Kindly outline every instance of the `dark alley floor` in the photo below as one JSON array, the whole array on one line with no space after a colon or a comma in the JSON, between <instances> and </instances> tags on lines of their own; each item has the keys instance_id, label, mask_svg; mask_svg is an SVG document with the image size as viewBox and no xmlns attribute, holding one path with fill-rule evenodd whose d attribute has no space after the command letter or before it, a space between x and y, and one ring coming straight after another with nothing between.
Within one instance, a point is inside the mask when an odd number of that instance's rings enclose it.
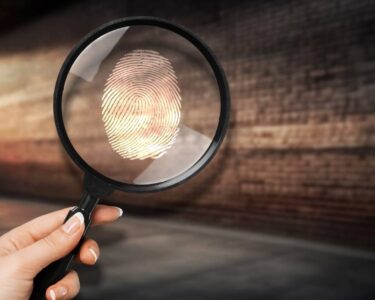
<instances>
[{"instance_id":1,"label":"dark alley floor","mask_svg":"<svg viewBox=\"0 0 375 300\"><path fill-rule=\"evenodd\" d=\"M79 299L135 299L139 300L154 299L213 299L217 300L226 299L240 300L259 299L322 299L375 299L375 254L338 247L235 230L223 229L175 221L127 216L125 211L124 217L115 224L92 230L90 235L101 243L101 256L97 265L93 267L79 267L82 289ZM62 206L4 198L0 198L0 234L15 226L41 214L60 208Z\"/></svg>"}]
</instances>

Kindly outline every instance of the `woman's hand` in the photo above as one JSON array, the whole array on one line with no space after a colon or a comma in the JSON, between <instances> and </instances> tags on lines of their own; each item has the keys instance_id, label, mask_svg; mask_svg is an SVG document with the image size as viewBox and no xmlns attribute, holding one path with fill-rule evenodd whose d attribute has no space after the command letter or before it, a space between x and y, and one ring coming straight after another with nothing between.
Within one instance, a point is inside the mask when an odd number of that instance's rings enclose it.
<instances>
[{"instance_id":1,"label":"woman's hand","mask_svg":"<svg viewBox=\"0 0 375 300\"><path fill-rule=\"evenodd\" d=\"M53 262L63 257L72 251L79 242L84 231L83 218L82 213L74 214L64 225L63 222L69 210L70 209L63 209L37 218L12 230L0 237L0 300L28 300L32 291L34 277L44 268ZM51 300L64 299L72 299L78 294L80 287L79 279L76 271L70 271L65 277L55 284L49 287L46 292L46 297ZM122 209L115 207L102 205L98 205L93 214L93 224L101 224L114 221L122 215ZM99 246L95 241L89 239L84 242L77 258L82 263L91 265L95 264L99 256Z\"/></svg>"}]
</instances>

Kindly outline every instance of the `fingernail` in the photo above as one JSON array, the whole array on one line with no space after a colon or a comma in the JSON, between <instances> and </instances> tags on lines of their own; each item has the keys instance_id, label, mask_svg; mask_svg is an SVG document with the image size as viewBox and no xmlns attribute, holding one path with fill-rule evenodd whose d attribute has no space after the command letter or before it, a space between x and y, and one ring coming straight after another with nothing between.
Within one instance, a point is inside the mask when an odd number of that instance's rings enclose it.
<instances>
[{"instance_id":1,"label":"fingernail","mask_svg":"<svg viewBox=\"0 0 375 300\"><path fill-rule=\"evenodd\" d=\"M123 214L123 210L119 207L115 207L117 208L119 217L121 217Z\"/></svg>"},{"instance_id":2,"label":"fingernail","mask_svg":"<svg viewBox=\"0 0 375 300\"><path fill-rule=\"evenodd\" d=\"M63 225L63 229L67 234L72 235L78 231L84 222L84 218L81 212L79 212L75 214Z\"/></svg>"},{"instance_id":3,"label":"fingernail","mask_svg":"<svg viewBox=\"0 0 375 300\"><path fill-rule=\"evenodd\" d=\"M88 248L90 249L88 249L94 258L94 262L96 262L98 258L98 257L94 249L90 247Z\"/></svg>"},{"instance_id":4,"label":"fingernail","mask_svg":"<svg viewBox=\"0 0 375 300\"><path fill-rule=\"evenodd\" d=\"M56 300L56 295L54 291L54 290L51 289L49 293L50 293L50 296L51 300Z\"/></svg>"},{"instance_id":5,"label":"fingernail","mask_svg":"<svg viewBox=\"0 0 375 300\"><path fill-rule=\"evenodd\" d=\"M50 292L50 296L51 300L54 300L63 298L67 293L67 289L64 287L58 287L54 289L51 289Z\"/></svg>"}]
</instances>

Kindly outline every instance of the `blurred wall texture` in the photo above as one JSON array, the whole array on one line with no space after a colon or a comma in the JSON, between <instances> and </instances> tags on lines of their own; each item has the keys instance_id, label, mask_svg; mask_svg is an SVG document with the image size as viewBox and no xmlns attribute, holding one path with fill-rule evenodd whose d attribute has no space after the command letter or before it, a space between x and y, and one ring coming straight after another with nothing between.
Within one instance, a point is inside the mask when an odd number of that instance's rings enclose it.
<instances>
[{"instance_id":1,"label":"blurred wall texture","mask_svg":"<svg viewBox=\"0 0 375 300\"><path fill-rule=\"evenodd\" d=\"M52 113L52 97L56 76L66 55L79 39L100 24L119 17L138 15L153 15L170 19L189 27L205 40L221 60L230 84L233 106L230 134L216 158L201 174L178 188L152 195L135 195L115 193L109 200L140 211L169 212L187 217L240 225L259 230L345 243L375 249L375 2L371 0L311 1L120 1L105 1L88 1L71 3L2 34L0 40L0 190L5 193L43 197L52 201L78 198L81 190L81 175L62 150L55 131Z\"/></svg>"}]
</instances>

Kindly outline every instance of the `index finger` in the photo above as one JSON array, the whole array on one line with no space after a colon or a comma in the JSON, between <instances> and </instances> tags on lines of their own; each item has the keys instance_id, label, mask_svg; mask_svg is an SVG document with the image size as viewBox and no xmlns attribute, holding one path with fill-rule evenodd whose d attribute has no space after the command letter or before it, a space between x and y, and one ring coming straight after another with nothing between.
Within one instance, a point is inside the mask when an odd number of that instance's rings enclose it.
<instances>
[{"instance_id":1,"label":"index finger","mask_svg":"<svg viewBox=\"0 0 375 300\"><path fill-rule=\"evenodd\" d=\"M36 218L12 230L0 237L0 247L3 253L0 253L0 255L10 253L21 249L45 237L60 226L61 226L64 221L67 214L72 207L70 207L49 213ZM98 205L95 209L92 216L92 224L96 225L111 222L119 218L122 214L122 210L118 207L103 205Z\"/></svg>"}]
</instances>

